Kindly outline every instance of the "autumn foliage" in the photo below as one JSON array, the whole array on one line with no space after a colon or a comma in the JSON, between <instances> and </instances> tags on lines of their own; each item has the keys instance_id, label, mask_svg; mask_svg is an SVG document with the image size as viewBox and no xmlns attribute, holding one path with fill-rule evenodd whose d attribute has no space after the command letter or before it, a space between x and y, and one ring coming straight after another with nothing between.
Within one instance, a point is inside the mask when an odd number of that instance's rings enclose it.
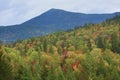
<instances>
[{"instance_id":1,"label":"autumn foliage","mask_svg":"<svg viewBox=\"0 0 120 80\"><path fill-rule=\"evenodd\" d=\"M45 36L38 37L36 38L32 38L18 42L11 43L7 44L0 44L0 80L120 80L120 22L120 17L116 17L116 18L109 20L99 24L89 24L85 26L78 27L72 30L67 31L63 32L61 31Z\"/></svg>"}]
</instances>

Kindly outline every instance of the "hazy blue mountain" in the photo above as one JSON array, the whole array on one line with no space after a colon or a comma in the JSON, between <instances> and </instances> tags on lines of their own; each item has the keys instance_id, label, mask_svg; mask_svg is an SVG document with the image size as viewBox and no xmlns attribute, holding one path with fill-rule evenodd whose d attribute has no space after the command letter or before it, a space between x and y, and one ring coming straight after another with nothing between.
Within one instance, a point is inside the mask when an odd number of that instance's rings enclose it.
<instances>
[{"instance_id":1,"label":"hazy blue mountain","mask_svg":"<svg viewBox=\"0 0 120 80\"><path fill-rule=\"evenodd\" d=\"M30 37L34 37L44 35L55 32L59 30L67 30L72 29L77 26L81 26L86 24L89 23L99 23L105 21L107 19L113 18L115 16L120 14L119 12L111 14L90 14L78 13L70 12L62 10L56 9L50 9L50 10L46 12L41 15L34 18L23 23L19 25L0 27L0 40L4 41L5 42L16 41L14 40L21 39L25 39Z\"/></svg>"}]
</instances>

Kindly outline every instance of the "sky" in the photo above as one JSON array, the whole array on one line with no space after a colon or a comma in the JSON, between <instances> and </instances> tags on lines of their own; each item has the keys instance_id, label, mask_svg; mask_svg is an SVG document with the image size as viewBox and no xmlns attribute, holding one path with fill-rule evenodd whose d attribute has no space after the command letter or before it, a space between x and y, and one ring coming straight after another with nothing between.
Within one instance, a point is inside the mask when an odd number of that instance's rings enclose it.
<instances>
[{"instance_id":1,"label":"sky","mask_svg":"<svg viewBox=\"0 0 120 80\"><path fill-rule=\"evenodd\" d=\"M4 26L11 25L20 24L30 19L42 14L43 13L48 10L52 8L61 9L73 12L86 13L91 13L89 14L96 13L100 14L103 13L109 13L120 12L120 0L0 0L0 26Z\"/></svg>"}]
</instances>

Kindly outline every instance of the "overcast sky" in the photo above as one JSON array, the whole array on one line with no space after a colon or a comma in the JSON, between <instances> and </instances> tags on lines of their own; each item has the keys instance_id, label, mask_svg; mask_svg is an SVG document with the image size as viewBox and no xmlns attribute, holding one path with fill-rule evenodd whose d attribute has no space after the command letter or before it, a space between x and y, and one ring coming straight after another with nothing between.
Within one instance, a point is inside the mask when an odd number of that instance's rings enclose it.
<instances>
[{"instance_id":1,"label":"overcast sky","mask_svg":"<svg viewBox=\"0 0 120 80\"><path fill-rule=\"evenodd\" d=\"M52 8L61 9L74 12L87 13L107 13L120 12L120 0L0 0L0 25L10 25L19 24L32 18L39 15L48 10Z\"/></svg>"}]
</instances>

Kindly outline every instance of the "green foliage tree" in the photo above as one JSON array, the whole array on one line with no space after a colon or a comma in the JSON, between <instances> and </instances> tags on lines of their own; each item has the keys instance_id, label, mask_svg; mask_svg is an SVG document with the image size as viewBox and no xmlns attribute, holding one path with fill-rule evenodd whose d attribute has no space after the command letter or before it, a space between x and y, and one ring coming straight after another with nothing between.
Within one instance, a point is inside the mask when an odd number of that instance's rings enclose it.
<instances>
[{"instance_id":1,"label":"green foliage tree","mask_svg":"<svg viewBox=\"0 0 120 80\"><path fill-rule=\"evenodd\" d=\"M92 45L90 39L88 39L87 42L87 46L91 52L92 49Z\"/></svg>"},{"instance_id":2,"label":"green foliage tree","mask_svg":"<svg viewBox=\"0 0 120 80\"><path fill-rule=\"evenodd\" d=\"M46 53L47 51L47 39L45 37L43 44L43 48Z\"/></svg>"},{"instance_id":3,"label":"green foliage tree","mask_svg":"<svg viewBox=\"0 0 120 80\"><path fill-rule=\"evenodd\" d=\"M116 53L120 53L120 37L117 36L117 33L113 33L111 37L111 42L112 46L111 50Z\"/></svg>"},{"instance_id":4,"label":"green foliage tree","mask_svg":"<svg viewBox=\"0 0 120 80\"><path fill-rule=\"evenodd\" d=\"M12 69L13 69L10 63L10 59L5 50L3 46L0 46L0 80L13 80L13 76Z\"/></svg>"},{"instance_id":5,"label":"green foliage tree","mask_svg":"<svg viewBox=\"0 0 120 80\"><path fill-rule=\"evenodd\" d=\"M106 48L106 41L104 37L100 36L99 38L98 36L97 47L102 49L105 50Z\"/></svg>"}]
</instances>

